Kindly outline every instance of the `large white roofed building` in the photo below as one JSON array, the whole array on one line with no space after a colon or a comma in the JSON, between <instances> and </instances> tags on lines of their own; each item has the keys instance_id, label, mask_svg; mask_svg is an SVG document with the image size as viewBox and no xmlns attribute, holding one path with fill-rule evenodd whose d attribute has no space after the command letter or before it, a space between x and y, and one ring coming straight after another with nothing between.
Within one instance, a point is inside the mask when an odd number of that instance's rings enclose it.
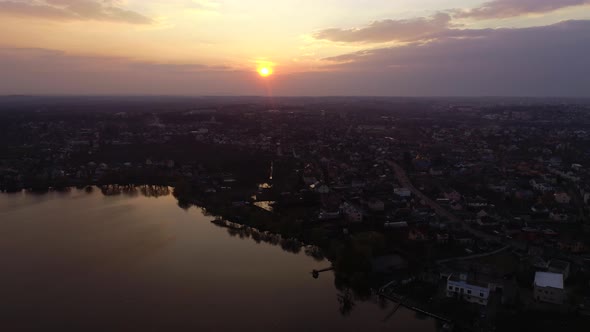
<instances>
[{"instance_id":1,"label":"large white roofed building","mask_svg":"<svg viewBox=\"0 0 590 332\"><path fill-rule=\"evenodd\" d=\"M565 299L564 279L563 274L546 272L538 272L535 274L534 287L534 296L535 300L545 302L557 304L563 304Z\"/></svg>"}]
</instances>

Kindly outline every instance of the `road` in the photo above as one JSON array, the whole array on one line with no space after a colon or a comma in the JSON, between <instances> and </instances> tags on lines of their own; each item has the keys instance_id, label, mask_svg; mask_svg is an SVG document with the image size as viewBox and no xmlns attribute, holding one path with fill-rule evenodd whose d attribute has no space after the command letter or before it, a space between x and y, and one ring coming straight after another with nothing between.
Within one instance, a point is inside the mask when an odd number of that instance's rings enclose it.
<instances>
[{"instance_id":1,"label":"road","mask_svg":"<svg viewBox=\"0 0 590 332\"><path fill-rule=\"evenodd\" d=\"M421 200L428 206L435 211L437 215L447 218L450 223L459 224L464 230L469 232L477 238L492 241L500 242L513 247L522 249L526 246L522 243L514 240L508 241L505 239L482 231L474 228L438 204L438 203L427 196L415 187L410 180L405 170L394 161L388 161L389 166L393 168L394 174L398 182L404 187L410 190L414 196Z\"/></svg>"},{"instance_id":2,"label":"road","mask_svg":"<svg viewBox=\"0 0 590 332\"><path fill-rule=\"evenodd\" d=\"M404 187L410 190L414 196L423 201L427 205L431 208L440 216L446 217L450 222L455 223L463 223L460 219L442 207L419 190L412 184L404 169L396 163L392 161L389 161L389 165L393 168L395 176L399 183Z\"/></svg>"}]
</instances>

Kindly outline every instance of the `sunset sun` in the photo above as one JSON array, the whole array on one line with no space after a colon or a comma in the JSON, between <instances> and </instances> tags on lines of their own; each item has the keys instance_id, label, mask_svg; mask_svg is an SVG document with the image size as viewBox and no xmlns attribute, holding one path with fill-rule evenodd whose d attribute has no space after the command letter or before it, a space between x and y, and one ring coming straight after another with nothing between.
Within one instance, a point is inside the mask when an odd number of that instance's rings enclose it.
<instances>
[{"instance_id":1,"label":"sunset sun","mask_svg":"<svg viewBox=\"0 0 590 332\"><path fill-rule=\"evenodd\" d=\"M258 72L261 77L268 77L272 75L273 73L273 72L272 68L268 67L262 67L258 69Z\"/></svg>"}]
</instances>

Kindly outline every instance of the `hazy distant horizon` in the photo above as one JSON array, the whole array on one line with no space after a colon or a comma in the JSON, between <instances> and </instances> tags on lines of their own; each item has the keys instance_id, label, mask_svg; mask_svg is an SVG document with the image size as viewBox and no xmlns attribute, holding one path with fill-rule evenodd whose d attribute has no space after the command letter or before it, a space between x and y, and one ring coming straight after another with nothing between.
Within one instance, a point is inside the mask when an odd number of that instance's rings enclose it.
<instances>
[{"instance_id":1,"label":"hazy distant horizon","mask_svg":"<svg viewBox=\"0 0 590 332\"><path fill-rule=\"evenodd\" d=\"M272 96L258 95L221 94L215 95L199 95L149 94L0 94L0 98L259 98L263 99L274 98L280 99L281 98L360 98L393 99L575 99L590 100L590 96L538 96L516 95L415 95L276 95Z\"/></svg>"}]
</instances>

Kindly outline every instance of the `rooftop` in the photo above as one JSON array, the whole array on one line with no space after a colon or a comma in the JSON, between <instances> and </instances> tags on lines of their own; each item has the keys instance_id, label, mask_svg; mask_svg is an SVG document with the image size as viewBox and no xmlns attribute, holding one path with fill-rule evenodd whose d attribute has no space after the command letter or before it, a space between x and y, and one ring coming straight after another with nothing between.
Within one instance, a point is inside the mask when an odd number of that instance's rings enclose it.
<instances>
[{"instance_id":1,"label":"rooftop","mask_svg":"<svg viewBox=\"0 0 590 332\"><path fill-rule=\"evenodd\" d=\"M564 289L563 280L563 274L544 272L537 272L535 275L535 280L534 282L536 286L543 287L549 287L559 289Z\"/></svg>"},{"instance_id":2,"label":"rooftop","mask_svg":"<svg viewBox=\"0 0 590 332\"><path fill-rule=\"evenodd\" d=\"M555 259L550 261L549 266L551 268L555 268L563 270L569 269L568 268L570 264L568 262L560 260L555 260Z\"/></svg>"},{"instance_id":3,"label":"rooftop","mask_svg":"<svg viewBox=\"0 0 590 332\"><path fill-rule=\"evenodd\" d=\"M473 275L453 273L449 278L450 281L468 284L473 286L477 286L483 288L488 288L489 284L480 279L476 279Z\"/></svg>"}]
</instances>

